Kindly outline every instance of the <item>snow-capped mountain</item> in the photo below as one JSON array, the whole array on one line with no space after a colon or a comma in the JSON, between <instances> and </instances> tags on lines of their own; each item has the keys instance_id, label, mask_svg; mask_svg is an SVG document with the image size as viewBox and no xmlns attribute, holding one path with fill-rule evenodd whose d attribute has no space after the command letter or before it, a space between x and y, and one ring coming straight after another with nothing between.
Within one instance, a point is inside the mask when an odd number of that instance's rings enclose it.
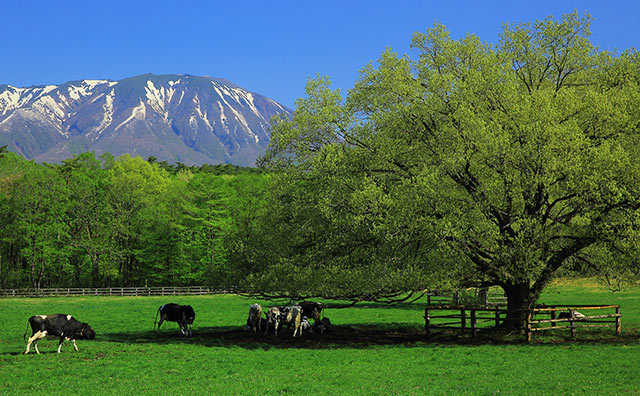
<instances>
[{"instance_id":1,"label":"snow-capped mountain","mask_svg":"<svg viewBox=\"0 0 640 396\"><path fill-rule=\"evenodd\" d=\"M268 127L271 117L277 114L291 115L291 110L266 97L248 91L222 79L184 75L157 75L147 74L117 81L101 80L86 80L69 82L64 84L24 88L0 85L0 146L8 145L8 149L36 161L56 162L86 151L93 151L98 155L108 151L116 156L126 153L186 164L219 163L231 163L239 165L254 165L256 159L265 149L270 139Z\"/></svg>"}]
</instances>

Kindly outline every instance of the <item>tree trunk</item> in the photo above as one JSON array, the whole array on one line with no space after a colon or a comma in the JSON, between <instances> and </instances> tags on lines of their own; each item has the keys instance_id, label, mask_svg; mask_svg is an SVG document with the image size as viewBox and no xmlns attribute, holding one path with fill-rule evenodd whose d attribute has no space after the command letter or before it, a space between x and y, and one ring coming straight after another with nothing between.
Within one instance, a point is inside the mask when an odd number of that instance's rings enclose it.
<instances>
[{"instance_id":1,"label":"tree trunk","mask_svg":"<svg viewBox=\"0 0 640 396\"><path fill-rule=\"evenodd\" d=\"M526 315L526 311L532 303L530 300L530 287L529 283L516 283L514 284L507 284L503 286L507 299L507 306L508 312L504 320L500 326L504 328L520 328L523 326Z\"/></svg>"},{"instance_id":2,"label":"tree trunk","mask_svg":"<svg viewBox=\"0 0 640 396\"><path fill-rule=\"evenodd\" d=\"M94 288L100 287L99 264L99 255L94 253L90 253L90 257L92 265L92 283Z\"/></svg>"}]
</instances>

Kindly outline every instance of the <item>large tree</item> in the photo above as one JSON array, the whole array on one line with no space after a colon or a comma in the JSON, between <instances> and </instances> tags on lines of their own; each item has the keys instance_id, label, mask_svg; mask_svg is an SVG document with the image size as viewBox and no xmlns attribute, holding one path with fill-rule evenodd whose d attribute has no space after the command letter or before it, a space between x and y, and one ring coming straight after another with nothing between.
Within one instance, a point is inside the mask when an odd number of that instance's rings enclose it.
<instances>
[{"instance_id":1,"label":"large tree","mask_svg":"<svg viewBox=\"0 0 640 396\"><path fill-rule=\"evenodd\" d=\"M261 163L275 172L271 200L272 211L263 220L282 235L269 235L275 254L265 263L255 265L254 284L274 283L290 292L367 298L423 287L499 285L505 290L510 308L532 307L547 284L564 268L577 265L600 273L638 275L638 238L640 194L640 98L638 53L633 50L618 54L598 50L588 39L591 17L574 14L504 28L499 45L491 46L472 34L455 41L441 24L413 37L412 46L415 56L399 56L387 49L376 64L367 65L345 100L331 88L326 77L309 81L306 98L298 100L293 120L281 119L274 124L272 142Z\"/></svg>"}]
</instances>

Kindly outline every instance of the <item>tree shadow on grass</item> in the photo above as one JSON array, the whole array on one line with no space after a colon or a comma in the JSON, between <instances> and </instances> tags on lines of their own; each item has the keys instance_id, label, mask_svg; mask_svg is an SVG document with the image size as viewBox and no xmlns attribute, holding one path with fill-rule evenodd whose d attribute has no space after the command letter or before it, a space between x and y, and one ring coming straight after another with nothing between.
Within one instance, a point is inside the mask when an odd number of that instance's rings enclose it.
<instances>
[{"instance_id":1,"label":"tree shadow on grass","mask_svg":"<svg viewBox=\"0 0 640 396\"><path fill-rule=\"evenodd\" d=\"M302 337L292 338L292 330L284 328L279 331L278 338L271 332L267 335L254 333L242 327L203 327L195 330L192 337L182 337L178 331L168 331L157 334L152 331L124 333L107 333L98 338L103 341L136 344L190 344L208 347L240 347L248 349L294 348L313 349L364 348L379 346L401 345L405 347L417 347L428 348L446 346L511 345L527 345L538 346L562 344L598 344L609 345L640 344L640 335L633 333L626 333L617 336L606 332L586 332L574 339L564 334L534 338L531 343L526 343L519 331L505 332L484 332L473 338L468 334L462 334L457 331L443 331L434 333L430 339L425 339L424 328L407 326L366 326L333 326L331 330L322 334L314 333L304 333Z\"/></svg>"}]
</instances>

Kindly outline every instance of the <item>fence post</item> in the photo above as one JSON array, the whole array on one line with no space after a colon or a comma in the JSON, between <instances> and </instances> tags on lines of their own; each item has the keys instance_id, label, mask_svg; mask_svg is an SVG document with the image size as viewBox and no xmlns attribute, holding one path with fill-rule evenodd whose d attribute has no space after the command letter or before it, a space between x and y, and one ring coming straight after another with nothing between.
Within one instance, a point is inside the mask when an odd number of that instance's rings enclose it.
<instances>
[{"instance_id":1,"label":"fence post","mask_svg":"<svg viewBox=\"0 0 640 396\"><path fill-rule=\"evenodd\" d=\"M496 306L495 309L495 326L496 328L499 327L500 323L500 315L499 306Z\"/></svg>"},{"instance_id":2,"label":"fence post","mask_svg":"<svg viewBox=\"0 0 640 396\"><path fill-rule=\"evenodd\" d=\"M425 335L426 339L431 339L430 320L429 310L428 305L425 309L424 317L425 321Z\"/></svg>"},{"instance_id":3,"label":"fence post","mask_svg":"<svg viewBox=\"0 0 640 396\"><path fill-rule=\"evenodd\" d=\"M551 312L551 320L552 320L556 319L556 311L554 310L552 311ZM554 321L551 322L551 327L556 327L556 322Z\"/></svg>"},{"instance_id":4,"label":"fence post","mask_svg":"<svg viewBox=\"0 0 640 396\"><path fill-rule=\"evenodd\" d=\"M616 334L619 335L621 331L621 319L620 308L618 305L615 309L616 317Z\"/></svg>"},{"instance_id":5,"label":"fence post","mask_svg":"<svg viewBox=\"0 0 640 396\"><path fill-rule=\"evenodd\" d=\"M471 309L470 322L471 320L471 330L472 338L475 338L476 336L477 329L476 316L476 311L475 309Z\"/></svg>"},{"instance_id":6,"label":"fence post","mask_svg":"<svg viewBox=\"0 0 640 396\"><path fill-rule=\"evenodd\" d=\"M461 314L461 329L465 329L466 327L466 316L465 309L463 308L460 310Z\"/></svg>"},{"instance_id":7,"label":"fence post","mask_svg":"<svg viewBox=\"0 0 640 396\"><path fill-rule=\"evenodd\" d=\"M571 337L574 338L575 338L576 334L576 330L574 321L575 317L575 310L571 309L570 310L570 319L569 324L570 322Z\"/></svg>"},{"instance_id":8,"label":"fence post","mask_svg":"<svg viewBox=\"0 0 640 396\"><path fill-rule=\"evenodd\" d=\"M532 337L532 325L531 321L532 317L532 311L528 309L527 313L525 325L525 329L526 339L527 342L530 342Z\"/></svg>"}]
</instances>

